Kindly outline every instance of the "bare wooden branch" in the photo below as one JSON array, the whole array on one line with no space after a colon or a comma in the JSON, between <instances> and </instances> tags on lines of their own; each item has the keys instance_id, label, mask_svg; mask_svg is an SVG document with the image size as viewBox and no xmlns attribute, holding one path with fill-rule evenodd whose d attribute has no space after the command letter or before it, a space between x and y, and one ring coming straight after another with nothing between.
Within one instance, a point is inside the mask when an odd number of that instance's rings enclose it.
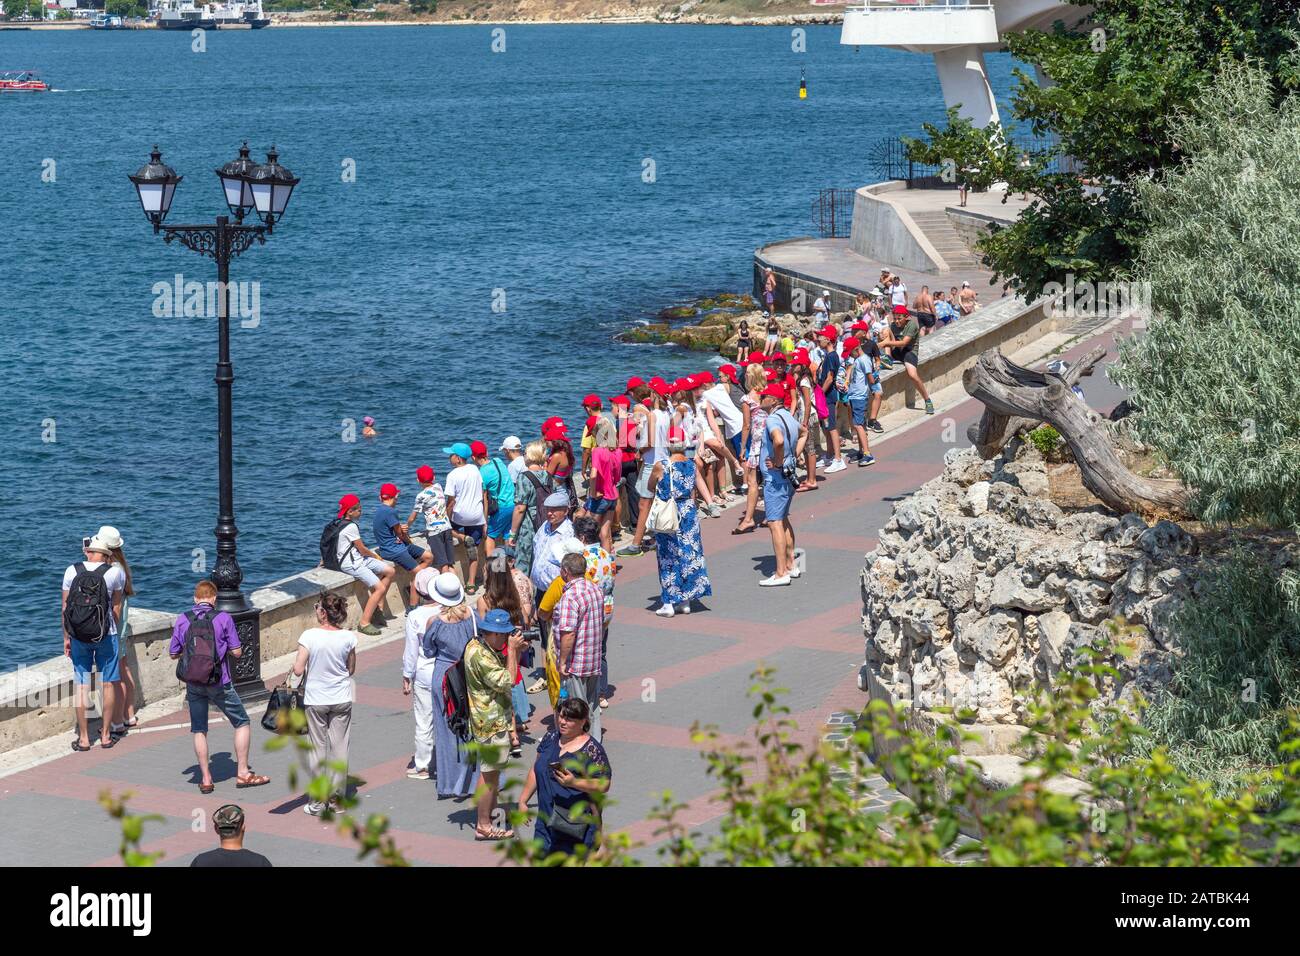
<instances>
[{"instance_id":1,"label":"bare wooden branch","mask_svg":"<svg viewBox=\"0 0 1300 956\"><path fill-rule=\"evenodd\" d=\"M983 459L988 460L999 454L1013 438L1032 430L1042 423L1039 419L1001 415L986 407L981 419L968 429L967 436ZM1031 387L1045 387L1049 380L1062 382L1068 387L1075 385L1081 377L1092 375L1095 367L1106 354L1106 348L1098 346L1068 368L1063 375L1057 376L1050 373L1033 371L1006 361L1009 373L1016 383Z\"/></svg>"},{"instance_id":2,"label":"bare wooden branch","mask_svg":"<svg viewBox=\"0 0 1300 956\"><path fill-rule=\"evenodd\" d=\"M1103 418L1077 398L1065 376L1034 372L1013 364L996 350L987 350L962 376L966 391L985 405L987 414L1012 422L1019 419L1050 424L1070 446L1083 483L1098 499L1117 512L1160 513L1174 517L1188 515L1189 489L1178 480L1143 478L1124 466Z\"/></svg>"}]
</instances>

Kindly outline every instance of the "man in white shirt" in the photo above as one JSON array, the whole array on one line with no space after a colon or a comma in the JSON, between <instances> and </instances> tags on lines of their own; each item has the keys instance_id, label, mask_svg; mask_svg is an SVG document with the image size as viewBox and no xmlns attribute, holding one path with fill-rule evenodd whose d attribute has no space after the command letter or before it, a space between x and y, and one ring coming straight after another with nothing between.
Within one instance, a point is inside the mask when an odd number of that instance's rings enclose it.
<instances>
[{"instance_id":1,"label":"man in white shirt","mask_svg":"<svg viewBox=\"0 0 1300 956\"><path fill-rule=\"evenodd\" d=\"M813 317L814 321L818 326L823 325L830 320L831 299L831 295L830 291L824 289L816 299L813 306Z\"/></svg>"},{"instance_id":2,"label":"man in white shirt","mask_svg":"<svg viewBox=\"0 0 1300 956\"><path fill-rule=\"evenodd\" d=\"M728 388L724 382L718 382L710 385L701 396L713 411L716 418L721 420L725 439L732 453L731 457L733 484L738 488L743 481L743 473L740 465L741 453L740 444L743 428L743 414L731 399ZM711 373L701 373L708 376L711 380Z\"/></svg>"},{"instance_id":3,"label":"man in white shirt","mask_svg":"<svg viewBox=\"0 0 1300 956\"><path fill-rule=\"evenodd\" d=\"M895 275L891 277L892 281L891 291L891 306L907 305L907 288L905 284L899 276Z\"/></svg>"},{"instance_id":4,"label":"man in white shirt","mask_svg":"<svg viewBox=\"0 0 1300 956\"><path fill-rule=\"evenodd\" d=\"M100 533L82 542L85 561L70 566L65 570L62 586L64 656L71 658L77 690L75 708L79 737L72 745L74 750L89 751L90 745L86 711L86 688L91 680L92 668L97 667L103 690L104 716L101 729L101 747L108 749L114 745L111 716L115 714L116 695L122 691L119 666L120 652L118 629L125 593L126 577L122 567L112 562L111 547L120 545L120 537L111 542L104 533L113 530L105 526ZM96 591L106 598L107 612L93 634L81 623L78 638L71 629L72 622L84 622L87 616L76 607L78 596ZM79 573L99 580L86 582L86 589L75 583ZM73 597L74 608L68 608L70 593Z\"/></svg>"},{"instance_id":5,"label":"man in white shirt","mask_svg":"<svg viewBox=\"0 0 1300 956\"><path fill-rule=\"evenodd\" d=\"M522 441L518 436L511 435L505 438L499 450L504 454L507 464L507 469L510 481L516 483L527 466Z\"/></svg>"},{"instance_id":6,"label":"man in white shirt","mask_svg":"<svg viewBox=\"0 0 1300 956\"><path fill-rule=\"evenodd\" d=\"M467 593L474 593L480 583L478 573L480 569L479 550L486 536L487 514L487 497L479 468L472 460L472 449L467 443L458 442L442 450L449 456L452 468L445 481L444 488L454 539L462 545L461 569Z\"/></svg>"}]
</instances>

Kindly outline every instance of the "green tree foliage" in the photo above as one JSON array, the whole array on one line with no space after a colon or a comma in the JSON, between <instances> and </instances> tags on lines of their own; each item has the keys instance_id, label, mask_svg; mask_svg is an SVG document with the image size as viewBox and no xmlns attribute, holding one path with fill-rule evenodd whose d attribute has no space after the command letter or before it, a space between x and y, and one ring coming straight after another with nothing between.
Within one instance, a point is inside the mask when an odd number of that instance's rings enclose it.
<instances>
[{"instance_id":1,"label":"green tree foliage","mask_svg":"<svg viewBox=\"0 0 1300 956\"><path fill-rule=\"evenodd\" d=\"M1149 754L1153 746L1166 747L1174 764L1182 771L1208 780L1220 794L1235 791L1249 775L1278 763L1290 713L1300 707L1300 617L1284 593L1275 570L1257 556L1243 550L1217 568L1206 592L1186 602L1174 622L1181 653L1171 686L1154 700L1143 721L1151 734L1140 751Z\"/></svg>"},{"instance_id":2,"label":"green tree foliage","mask_svg":"<svg viewBox=\"0 0 1300 956\"><path fill-rule=\"evenodd\" d=\"M904 137L903 141L909 160L940 168L940 176L950 176L949 182L964 183L971 189L978 191L986 190L1002 177L1007 160L1008 150L1002 127L995 123L984 129L976 128L969 119L960 116L957 106L947 110L947 125L941 128L929 123L922 124L927 140Z\"/></svg>"},{"instance_id":3,"label":"green tree foliage","mask_svg":"<svg viewBox=\"0 0 1300 956\"><path fill-rule=\"evenodd\" d=\"M980 245L987 266L1019 292L1033 298L1050 282L1065 284L1067 272L1078 282L1110 280L1126 271L1149 222L1137 203L1134 180L1177 166L1185 148L1172 131L1179 116L1225 63L1253 61L1286 88L1300 81L1294 45L1298 0L1097 0L1086 23L1057 23L1051 32L1032 31L1005 37L1014 57L1042 71L1052 82L1041 86L1026 72L1017 68L1010 120L1054 142L1050 155L1072 158L1096 188L1088 189L1075 171L1047 172L1039 156L1027 166L1003 161L1001 172L1015 193L1030 192L1033 201L1012 226L997 231ZM955 156L961 165L978 164L979 152Z\"/></svg>"},{"instance_id":4,"label":"green tree foliage","mask_svg":"<svg viewBox=\"0 0 1300 956\"><path fill-rule=\"evenodd\" d=\"M1145 334L1123 343L1113 378L1127 389L1140 412L1131 418L1136 436L1157 449L1197 493L1194 508L1207 521L1257 521L1286 528L1300 524L1300 267L1300 176L1294 158L1300 151L1300 95L1289 96L1276 108L1267 72L1255 67L1228 67L1192 109L1170 129L1186 156L1178 170L1139 185L1140 207L1149 225L1138 247L1134 276L1149 286L1153 314Z\"/></svg>"},{"instance_id":5,"label":"green tree foliage","mask_svg":"<svg viewBox=\"0 0 1300 956\"><path fill-rule=\"evenodd\" d=\"M116 15L124 18L131 17L145 17L147 13L147 4L138 0L105 0L105 12L111 15Z\"/></svg>"},{"instance_id":6,"label":"green tree foliage","mask_svg":"<svg viewBox=\"0 0 1300 956\"><path fill-rule=\"evenodd\" d=\"M989 789L979 772L978 758L958 759L957 736L944 741L908 725L906 711L875 700L862 715L846 748L802 744L767 670L756 672L753 740L739 745L717 746L713 732L696 730L724 809L720 834L706 839L676 820L683 807L665 793L656 813L661 859L672 865L788 866L937 865L1054 865L1179 866L1275 865L1300 861L1300 757L1300 719L1290 713L1278 764L1241 777L1239 790L1229 795L1179 769L1160 746L1134 759L1147 733L1131 712L1099 704L1097 685L1117 676L1110 664L1120 647L1106 641L1086 650L1083 662L1059 675L1054 686L1033 704L1023 747L1027 755L1025 778L1006 789ZM539 865L629 865L635 862L625 837L607 843L592 855L543 857L530 841L509 842L500 848L508 860ZM910 796L882 812L864 812L859 795L841 781L844 775L873 775L879 766ZM1278 801L1265 811L1257 795L1268 793ZM879 753L874 766L866 754Z\"/></svg>"}]
</instances>

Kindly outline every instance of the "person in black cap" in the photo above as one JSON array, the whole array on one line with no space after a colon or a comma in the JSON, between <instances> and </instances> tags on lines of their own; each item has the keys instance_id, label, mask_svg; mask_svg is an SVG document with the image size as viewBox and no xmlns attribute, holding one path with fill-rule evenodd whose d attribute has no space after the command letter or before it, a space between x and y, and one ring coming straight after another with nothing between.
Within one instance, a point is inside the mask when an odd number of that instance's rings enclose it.
<instances>
[{"instance_id":1,"label":"person in black cap","mask_svg":"<svg viewBox=\"0 0 1300 956\"><path fill-rule=\"evenodd\" d=\"M197 855L191 863L191 867L272 867L271 863L267 857L243 847L245 828L245 815L241 807L233 804L226 804L216 810L212 816L213 826L220 840L220 847Z\"/></svg>"}]
</instances>

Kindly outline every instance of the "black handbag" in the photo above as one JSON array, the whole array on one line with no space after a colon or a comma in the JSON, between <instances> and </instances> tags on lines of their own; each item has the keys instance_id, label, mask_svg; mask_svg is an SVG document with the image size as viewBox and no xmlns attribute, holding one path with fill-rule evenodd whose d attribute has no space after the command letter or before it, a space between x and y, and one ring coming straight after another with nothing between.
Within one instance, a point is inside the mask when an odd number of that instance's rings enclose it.
<instances>
[{"instance_id":1,"label":"black handbag","mask_svg":"<svg viewBox=\"0 0 1300 956\"><path fill-rule=\"evenodd\" d=\"M289 688L287 679L272 691L264 714L261 721L263 728L274 733L286 732L291 725L289 712L295 709L306 712L302 701L302 693L305 686L305 676L297 688ZM297 732L301 735L307 732L305 719Z\"/></svg>"},{"instance_id":2,"label":"black handbag","mask_svg":"<svg viewBox=\"0 0 1300 956\"><path fill-rule=\"evenodd\" d=\"M564 837L578 843L585 843L588 832L592 824L575 821L571 811L555 804L547 822L547 827L551 833ZM595 812L594 805L585 801L580 804L583 808L582 813L588 817Z\"/></svg>"}]
</instances>

